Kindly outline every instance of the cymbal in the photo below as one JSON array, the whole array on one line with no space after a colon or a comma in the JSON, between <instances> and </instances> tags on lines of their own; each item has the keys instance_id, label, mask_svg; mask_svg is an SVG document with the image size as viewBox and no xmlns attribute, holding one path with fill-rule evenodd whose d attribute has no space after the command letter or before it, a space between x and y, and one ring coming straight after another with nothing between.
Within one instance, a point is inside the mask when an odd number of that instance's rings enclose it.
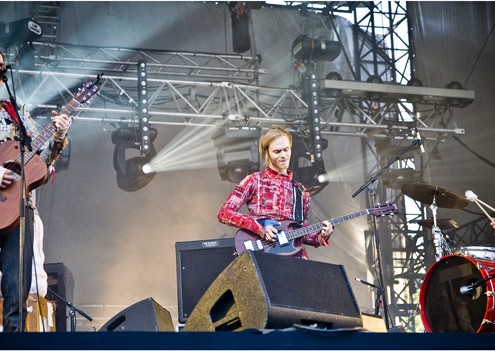
<instances>
[{"instance_id":1,"label":"cymbal","mask_svg":"<svg viewBox=\"0 0 495 351\"><path fill-rule=\"evenodd\" d=\"M422 203L432 205L434 197L437 207L460 209L466 207L469 202L466 198L448 189L437 186L424 183L408 183L401 186L402 192L413 199Z\"/></svg>"},{"instance_id":2,"label":"cymbal","mask_svg":"<svg viewBox=\"0 0 495 351\"><path fill-rule=\"evenodd\" d=\"M459 227L458 223L453 219L437 219L437 226L441 229L439 230L444 230L455 229ZM427 228L432 229L434 223L433 219L429 219L428 221L427 219L423 220L411 221L417 223L422 226Z\"/></svg>"}]
</instances>

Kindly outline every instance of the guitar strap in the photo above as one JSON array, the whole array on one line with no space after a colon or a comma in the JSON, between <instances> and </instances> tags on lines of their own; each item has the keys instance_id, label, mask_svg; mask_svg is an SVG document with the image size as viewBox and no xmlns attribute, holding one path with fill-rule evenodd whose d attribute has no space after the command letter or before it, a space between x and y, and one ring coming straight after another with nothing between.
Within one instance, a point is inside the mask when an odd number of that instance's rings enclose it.
<instances>
[{"instance_id":1,"label":"guitar strap","mask_svg":"<svg viewBox=\"0 0 495 351\"><path fill-rule=\"evenodd\" d=\"M294 220L298 222L300 224L302 224L304 220L303 201L303 193L302 184L298 183L293 180L292 182L293 186L294 201L293 212L293 216Z\"/></svg>"},{"instance_id":2,"label":"guitar strap","mask_svg":"<svg viewBox=\"0 0 495 351\"><path fill-rule=\"evenodd\" d=\"M9 102L5 100L0 100L0 105L9 115L14 123L18 126L19 126L19 121L17 117L17 115L12 104Z\"/></svg>"}]
</instances>

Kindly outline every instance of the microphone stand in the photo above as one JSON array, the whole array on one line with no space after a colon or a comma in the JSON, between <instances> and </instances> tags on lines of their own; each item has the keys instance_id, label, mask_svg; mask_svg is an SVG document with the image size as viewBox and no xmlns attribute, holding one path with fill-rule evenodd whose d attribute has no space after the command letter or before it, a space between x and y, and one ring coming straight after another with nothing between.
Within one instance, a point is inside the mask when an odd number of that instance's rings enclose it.
<instances>
[{"instance_id":1,"label":"microphone stand","mask_svg":"<svg viewBox=\"0 0 495 351\"><path fill-rule=\"evenodd\" d=\"M377 316L379 316L379 312L380 302L384 298L384 294L385 290L383 286L378 286L358 278L355 278L355 280L365 285L367 285L373 287L377 289L377 296L375 302L375 313L373 313Z\"/></svg>"},{"instance_id":2,"label":"microphone stand","mask_svg":"<svg viewBox=\"0 0 495 351\"><path fill-rule=\"evenodd\" d=\"M70 316L70 331L75 333L76 329L76 312L78 313L91 322L93 319L83 311L77 307L72 303L53 291L52 289L48 287L48 291L56 297L66 305L70 310L68 316L69 318Z\"/></svg>"},{"instance_id":3,"label":"microphone stand","mask_svg":"<svg viewBox=\"0 0 495 351\"><path fill-rule=\"evenodd\" d=\"M19 123L20 165L20 178L21 182L20 191L20 202L19 206L20 210L19 235L19 261L18 280L19 284L18 295L19 323L18 328L20 332L24 331L24 325L23 310L25 302L23 294L24 288L24 247L26 228L26 202L27 195L25 185L26 187L25 168L25 147L27 147L29 151L33 151L30 143L31 139L27 135L27 134L24 124L18 111L18 107L14 96L12 93L8 84L8 79L5 71L1 76L2 81L4 82L9 96L9 99L14 108L15 113Z\"/></svg>"},{"instance_id":4,"label":"microphone stand","mask_svg":"<svg viewBox=\"0 0 495 351\"><path fill-rule=\"evenodd\" d=\"M352 194L352 198L354 198L365 189L368 189L370 198L371 206L375 205L376 194L375 191L374 184L379 177L406 153L414 147L414 146L421 145L421 140L415 139L408 148L397 154L381 169L373 175L371 176L369 180L362 185L357 191ZM383 272L381 260L381 252L380 247L379 236L377 230L377 221L375 216L373 216L372 221L372 225L375 242L377 259L378 278L381 286L384 286L383 281ZM384 317L387 330L390 328L389 324L388 307L386 297L385 290L383 290L383 301Z\"/></svg>"}]
</instances>

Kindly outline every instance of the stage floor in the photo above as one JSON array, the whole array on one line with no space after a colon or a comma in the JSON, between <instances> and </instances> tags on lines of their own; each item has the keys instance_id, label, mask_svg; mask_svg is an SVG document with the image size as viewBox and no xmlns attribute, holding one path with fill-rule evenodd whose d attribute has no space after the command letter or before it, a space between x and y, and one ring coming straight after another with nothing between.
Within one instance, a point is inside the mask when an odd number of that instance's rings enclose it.
<instances>
[{"instance_id":1,"label":"stage floor","mask_svg":"<svg viewBox=\"0 0 495 351\"><path fill-rule=\"evenodd\" d=\"M347 349L358 350L486 350L495 349L495 334L432 333L380 333L344 330L332 331L288 329L267 331L249 330L241 332L134 332L130 331L120 332L72 332L30 333L0 333L0 349L25 350L114 350L118 349L137 350L212 350L216 349L227 350L255 350L259 349L270 350L343 350Z\"/></svg>"}]
</instances>

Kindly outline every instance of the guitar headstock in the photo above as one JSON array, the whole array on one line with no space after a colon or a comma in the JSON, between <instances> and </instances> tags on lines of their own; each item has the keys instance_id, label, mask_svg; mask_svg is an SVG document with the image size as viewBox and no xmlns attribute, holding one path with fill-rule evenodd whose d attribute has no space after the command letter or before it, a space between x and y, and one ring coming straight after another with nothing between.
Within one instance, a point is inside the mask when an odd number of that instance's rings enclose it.
<instances>
[{"instance_id":1,"label":"guitar headstock","mask_svg":"<svg viewBox=\"0 0 495 351\"><path fill-rule=\"evenodd\" d=\"M376 207L367 210L370 215L379 216L383 216L392 214L392 215L399 212L396 204L390 203L384 203L386 204L374 206Z\"/></svg>"},{"instance_id":2,"label":"guitar headstock","mask_svg":"<svg viewBox=\"0 0 495 351\"><path fill-rule=\"evenodd\" d=\"M97 84L99 81L101 76L99 74L95 80L93 80L89 81L82 86L74 96L73 98L80 104L86 103L90 101L100 90L100 88Z\"/></svg>"}]
</instances>

